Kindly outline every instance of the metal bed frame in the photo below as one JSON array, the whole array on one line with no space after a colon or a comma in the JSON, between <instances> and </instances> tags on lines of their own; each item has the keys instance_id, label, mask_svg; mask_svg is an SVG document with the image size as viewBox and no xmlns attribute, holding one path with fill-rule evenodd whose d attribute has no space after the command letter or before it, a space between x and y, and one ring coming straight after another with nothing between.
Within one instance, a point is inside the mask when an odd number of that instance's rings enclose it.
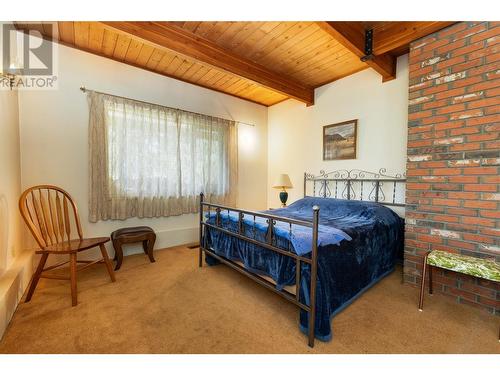
<instances>
[{"instance_id":1,"label":"metal bed frame","mask_svg":"<svg viewBox=\"0 0 500 375\"><path fill-rule=\"evenodd\" d=\"M205 202L203 192L200 196L199 217L200 222L199 233L199 267L203 266L203 253L208 255L227 265L284 298L309 314L308 327L308 345L314 348L315 332L316 291L317 278L319 206L312 207L312 221L298 220L260 212L241 209ZM312 196L377 202L389 206L404 206L396 193L397 186L406 182L405 176L399 174L392 176L387 175L385 169L380 169L378 173L355 169L351 170L338 170L327 173L321 170L319 175L304 173L304 196L306 196L308 182L312 185ZM239 264L215 253L213 249L208 248L204 234L206 228L210 228L294 259L296 263L295 294L291 293L286 290L277 290L275 284L260 276L247 270ZM274 228L278 222L287 224L291 235L293 225L311 228L312 236L310 257L300 256L293 252L290 239L286 248L278 246L274 232ZM299 294L302 262L310 265L311 271L309 306L299 301ZM238 214L238 231L232 231L222 227L222 216L227 212L228 217L231 211ZM268 226L265 237L265 242L256 239L256 218L264 218ZM253 218L253 224L252 237L245 234L243 220L247 217ZM215 210L215 224L210 223L205 220L205 213L211 214ZM391 200L386 200L387 193L383 190L389 185L392 189L392 196Z\"/></svg>"}]
</instances>

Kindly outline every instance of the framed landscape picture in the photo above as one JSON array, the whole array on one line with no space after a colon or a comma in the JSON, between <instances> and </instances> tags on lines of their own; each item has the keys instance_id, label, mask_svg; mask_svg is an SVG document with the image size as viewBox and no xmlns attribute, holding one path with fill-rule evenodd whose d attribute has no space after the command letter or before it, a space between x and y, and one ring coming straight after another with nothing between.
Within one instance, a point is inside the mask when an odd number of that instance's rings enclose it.
<instances>
[{"instance_id":1,"label":"framed landscape picture","mask_svg":"<svg viewBox=\"0 0 500 375\"><path fill-rule=\"evenodd\" d=\"M356 159L357 120L357 119L334 124L323 126L323 160Z\"/></svg>"}]
</instances>

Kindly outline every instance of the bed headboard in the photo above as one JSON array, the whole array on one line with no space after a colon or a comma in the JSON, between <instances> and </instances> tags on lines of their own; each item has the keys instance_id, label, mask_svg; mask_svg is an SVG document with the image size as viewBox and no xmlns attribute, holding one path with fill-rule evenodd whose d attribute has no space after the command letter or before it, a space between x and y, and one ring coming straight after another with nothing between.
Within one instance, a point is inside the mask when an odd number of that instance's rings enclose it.
<instances>
[{"instance_id":1,"label":"bed headboard","mask_svg":"<svg viewBox=\"0 0 500 375\"><path fill-rule=\"evenodd\" d=\"M304 173L304 196L311 196L377 202L388 206L405 207L405 187L406 181L405 174L388 175L384 167L377 172L371 172L357 169L347 170L337 170L329 172L320 171L319 175L315 175L308 173Z\"/></svg>"}]
</instances>

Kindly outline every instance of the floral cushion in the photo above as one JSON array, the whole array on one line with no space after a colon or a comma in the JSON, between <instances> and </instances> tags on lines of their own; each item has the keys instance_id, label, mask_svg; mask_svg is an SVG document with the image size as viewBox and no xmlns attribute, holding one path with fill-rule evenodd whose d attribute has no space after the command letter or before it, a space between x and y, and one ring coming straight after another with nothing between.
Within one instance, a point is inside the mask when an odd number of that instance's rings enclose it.
<instances>
[{"instance_id":1,"label":"floral cushion","mask_svg":"<svg viewBox=\"0 0 500 375\"><path fill-rule=\"evenodd\" d=\"M430 265L470 275L494 281L500 282L500 264L490 260L455 254L443 251L434 250L430 252L426 262Z\"/></svg>"}]
</instances>

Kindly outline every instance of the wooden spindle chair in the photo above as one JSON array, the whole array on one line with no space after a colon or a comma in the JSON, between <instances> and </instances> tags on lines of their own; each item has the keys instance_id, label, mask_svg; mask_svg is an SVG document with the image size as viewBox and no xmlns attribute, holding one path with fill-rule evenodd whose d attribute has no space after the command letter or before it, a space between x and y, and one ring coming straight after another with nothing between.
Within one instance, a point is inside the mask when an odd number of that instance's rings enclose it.
<instances>
[{"instance_id":1,"label":"wooden spindle chair","mask_svg":"<svg viewBox=\"0 0 500 375\"><path fill-rule=\"evenodd\" d=\"M20 212L30 231L34 237L40 248L35 254L41 254L41 258L36 270L32 277L25 301L30 301L40 278L71 280L71 287L72 305L77 306L77 272L97 263L104 263L113 283L115 279L113 268L104 244L109 241L109 237L104 237L84 239L76 205L70 195L61 188L50 185L39 185L30 188L22 193L19 203ZM91 249L99 246L103 258L95 261L77 260L77 254L82 251ZM44 268L49 254L69 254L69 260ZM64 276L47 274L43 272L52 270L70 262L70 277ZM77 270L77 263L86 263L83 267ZM76 239L72 237L72 232L76 228Z\"/></svg>"}]
</instances>

